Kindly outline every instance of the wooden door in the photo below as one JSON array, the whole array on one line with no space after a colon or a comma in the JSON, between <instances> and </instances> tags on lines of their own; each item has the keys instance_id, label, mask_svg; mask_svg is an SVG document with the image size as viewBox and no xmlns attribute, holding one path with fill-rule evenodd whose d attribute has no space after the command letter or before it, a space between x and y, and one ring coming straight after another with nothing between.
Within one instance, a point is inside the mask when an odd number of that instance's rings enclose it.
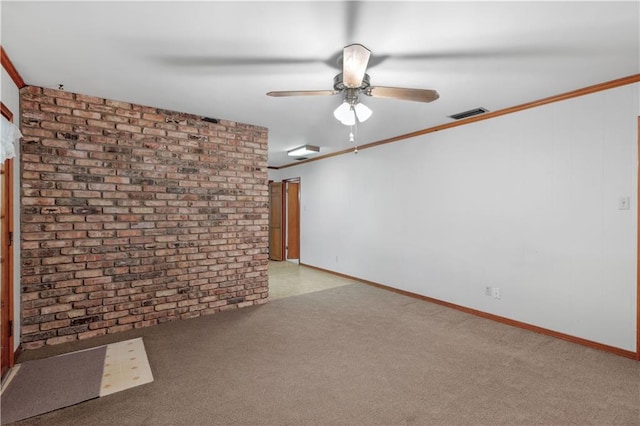
<instances>
[{"instance_id":1,"label":"wooden door","mask_svg":"<svg viewBox=\"0 0 640 426\"><path fill-rule=\"evenodd\" d=\"M12 243L13 225L13 179L13 159L9 159L0 165L0 268L1 272L0 295L0 341L1 347L0 352L0 364L1 373L2 377L14 363L13 340L13 251ZM1 103L2 116L13 122L11 112Z\"/></svg>"},{"instance_id":2,"label":"wooden door","mask_svg":"<svg viewBox=\"0 0 640 426\"><path fill-rule=\"evenodd\" d=\"M12 313L12 275L13 263L12 240L12 222L11 199L12 195L11 181L13 160L6 160L0 167L0 172L1 226L0 248L1 276L2 281L0 301L1 321L0 329L1 337L1 365L2 377L13 364Z\"/></svg>"},{"instance_id":3,"label":"wooden door","mask_svg":"<svg viewBox=\"0 0 640 426\"><path fill-rule=\"evenodd\" d=\"M284 182L270 182L269 187L270 200L269 209L269 259L280 261L285 260L284 239L283 215L285 211L284 206L285 198L283 192Z\"/></svg>"},{"instance_id":4,"label":"wooden door","mask_svg":"<svg viewBox=\"0 0 640 426\"><path fill-rule=\"evenodd\" d=\"M300 186L299 182L287 182L287 259L300 259L300 214L299 191Z\"/></svg>"}]
</instances>

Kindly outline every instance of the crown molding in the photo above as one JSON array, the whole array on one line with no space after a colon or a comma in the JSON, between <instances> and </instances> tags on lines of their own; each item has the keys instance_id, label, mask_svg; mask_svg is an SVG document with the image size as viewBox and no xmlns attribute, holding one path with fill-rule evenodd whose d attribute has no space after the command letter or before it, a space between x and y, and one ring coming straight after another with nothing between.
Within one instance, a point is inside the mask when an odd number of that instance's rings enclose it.
<instances>
[{"instance_id":1,"label":"crown molding","mask_svg":"<svg viewBox=\"0 0 640 426\"><path fill-rule=\"evenodd\" d=\"M541 106L606 90L634 83L640 82L640 73L594 85L538 100L515 106L478 115L465 119L428 128L405 134L358 146L359 151L385 144L396 142L423 135L476 122L485 120ZM349 148L344 150L338 151L317 157L276 167L275 169L283 169L300 165L353 152L354 148Z\"/></svg>"},{"instance_id":2,"label":"crown molding","mask_svg":"<svg viewBox=\"0 0 640 426\"><path fill-rule=\"evenodd\" d=\"M0 114L6 118L9 122L13 122L13 114L11 110L2 102L0 100Z\"/></svg>"},{"instance_id":3,"label":"crown molding","mask_svg":"<svg viewBox=\"0 0 640 426\"><path fill-rule=\"evenodd\" d=\"M26 86L24 81L9 58L6 52L2 46L0 46L0 57L2 66L7 72L17 87L20 89Z\"/></svg>"}]
</instances>

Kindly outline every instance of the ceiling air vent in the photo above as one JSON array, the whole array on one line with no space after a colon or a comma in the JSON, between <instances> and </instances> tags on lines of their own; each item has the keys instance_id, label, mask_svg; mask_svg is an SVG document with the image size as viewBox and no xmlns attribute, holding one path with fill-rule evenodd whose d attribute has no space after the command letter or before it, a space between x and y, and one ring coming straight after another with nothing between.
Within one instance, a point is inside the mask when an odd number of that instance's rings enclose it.
<instances>
[{"instance_id":1,"label":"ceiling air vent","mask_svg":"<svg viewBox=\"0 0 640 426\"><path fill-rule=\"evenodd\" d=\"M449 117L453 119L458 120L470 117L488 112L488 110L480 107L481 108L477 108L470 110L451 115Z\"/></svg>"}]
</instances>

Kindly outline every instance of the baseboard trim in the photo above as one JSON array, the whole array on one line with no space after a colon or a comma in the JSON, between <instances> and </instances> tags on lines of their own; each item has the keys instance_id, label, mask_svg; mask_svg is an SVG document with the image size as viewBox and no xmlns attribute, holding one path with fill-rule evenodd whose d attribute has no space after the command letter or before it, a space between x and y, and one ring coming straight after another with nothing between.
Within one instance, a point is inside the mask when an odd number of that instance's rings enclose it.
<instances>
[{"instance_id":1,"label":"baseboard trim","mask_svg":"<svg viewBox=\"0 0 640 426\"><path fill-rule=\"evenodd\" d=\"M22 346L20 343L14 352L13 357L13 359L11 363L11 368L14 365L16 360L18 359L22 352Z\"/></svg>"},{"instance_id":2,"label":"baseboard trim","mask_svg":"<svg viewBox=\"0 0 640 426\"><path fill-rule=\"evenodd\" d=\"M530 331L567 341L627 358L635 360L640 360L637 353L570 335L497 315L459 305L392 287L382 284L362 279L304 263L300 263L300 265L335 275L341 277L357 281L361 283L392 292L424 301L440 305L473 315Z\"/></svg>"}]
</instances>

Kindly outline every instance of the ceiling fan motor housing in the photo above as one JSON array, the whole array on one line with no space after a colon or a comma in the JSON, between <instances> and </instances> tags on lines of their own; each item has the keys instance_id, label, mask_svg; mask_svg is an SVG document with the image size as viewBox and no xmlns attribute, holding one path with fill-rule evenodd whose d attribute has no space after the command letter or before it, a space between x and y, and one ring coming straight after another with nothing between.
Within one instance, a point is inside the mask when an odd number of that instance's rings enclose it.
<instances>
[{"instance_id":1,"label":"ceiling fan motor housing","mask_svg":"<svg viewBox=\"0 0 640 426\"><path fill-rule=\"evenodd\" d=\"M356 88L350 88L346 87L343 81L343 73L340 73L334 77L334 86L333 86L336 91L345 91L345 102L354 105L358 102L358 95L362 92L366 93L365 90L369 88L370 84L370 78L368 74L364 75L362 82L360 86Z\"/></svg>"},{"instance_id":2,"label":"ceiling fan motor housing","mask_svg":"<svg viewBox=\"0 0 640 426\"><path fill-rule=\"evenodd\" d=\"M335 90L340 91L350 89L343 83L343 73L338 73L334 78L334 84L333 86ZM362 92L370 86L370 78L368 74L364 74L361 85L356 88L352 88Z\"/></svg>"}]
</instances>

